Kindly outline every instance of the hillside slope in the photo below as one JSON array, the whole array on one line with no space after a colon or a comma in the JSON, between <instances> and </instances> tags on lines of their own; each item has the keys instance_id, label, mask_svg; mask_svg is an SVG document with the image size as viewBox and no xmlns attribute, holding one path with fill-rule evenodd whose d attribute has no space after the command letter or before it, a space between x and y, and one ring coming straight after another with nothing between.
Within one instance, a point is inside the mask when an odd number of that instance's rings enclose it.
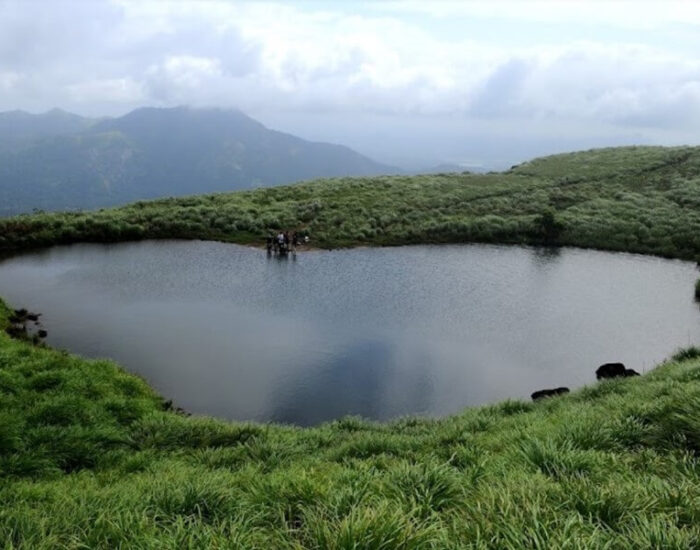
<instances>
[{"instance_id":1,"label":"hillside slope","mask_svg":"<svg viewBox=\"0 0 700 550\"><path fill-rule=\"evenodd\" d=\"M197 238L262 243L267 232L283 228L308 232L315 247L425 243L487 242L567 245L636 252L688 259L700 259L700 147L631 147L590 151L537 159L504 173L344 178L242 192L142 202L111 210L78 214L51 214L0 219L0 250L82 241L112 241L151 238Z\"/></svg>"},{"instance_id":2,"label":"hillside slope","mask_svg":"<svg viewBox=\"0 0 700 550\"><path fill-rule=\"evenodd\" d=\"M67 135L77 133L90 127L96 120L75 115L56 108L43 114L36 115L21 111L0 112L0 151L17 150L33 140L60 135Z\"/></svg>"},{"instance_id":3,"label":"hillside slope","mask_svg":"<svg viewBox=\"0 0 700 550\"><path fill-rule=\"evenodd\" d=\"M57 117L28 115L12 118L6 113L0 115L0 145L4 134L3 121L13 119L14 137L24 131L25 139L15 139L13 147L0 148L0 216L34 210L84 209L120 204L140 199L233 190L280 184L321 177L374 175L395 172L394 168L380 164L343 146L309 142L293 136L271 130L240 112L229 110L176 108L170 109L143 108L119 118L91 121L77 117L71 124L48 124ZM72 115L61 113L60 120Z\"/></svg>"},{"instance_id":4,"label":"hillside slope","mask_svg":"<svg viewBox=\"0 0 700 550\"><path fill-rule=\"evenodd\" d=\"M645 548L690 549L700 545L700 350L692 350L641 378L610 380L562 397L536 403L509 401L443 419L404 419L383 425L349 418L308 429L270 425L231 423L173 413L141 380L106 361L89 361L0 335L0 536L5 548L219 548L334 549L357 548L397 549ZM7 310L0 311L0 325L7 323Z\"/></svg>"}]
</instances>

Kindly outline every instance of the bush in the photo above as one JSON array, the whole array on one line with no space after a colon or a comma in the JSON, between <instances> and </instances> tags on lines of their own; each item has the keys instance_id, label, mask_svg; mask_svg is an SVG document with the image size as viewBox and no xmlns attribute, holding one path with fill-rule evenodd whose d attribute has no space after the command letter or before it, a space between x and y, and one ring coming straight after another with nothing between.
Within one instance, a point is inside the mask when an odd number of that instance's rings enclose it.
<instances>
[{"instance_id":1,"label":"bush","mask_svg":"<svg viewBox=\"0 0 700 550\"><path fill-rule=\"evenodd\" d=\"M564 226L562 222L555 215L554 211L550 210L544 212L535 219L535 231L542 243L546 246L553 246L558 244L560 235L563 230Z\"/></svg>"},{"instance_id":2,"label":"bush","mask_svg":"<svg viewBox=\"0 0 700 550\"><path fill-rule=\"evenodd\" d=\"M690 347L678 350L672 357L672 360L677 361L683 361L693 359L700 357L700 348L694 346L690 346Z\"/></svg>"}]
</instances>

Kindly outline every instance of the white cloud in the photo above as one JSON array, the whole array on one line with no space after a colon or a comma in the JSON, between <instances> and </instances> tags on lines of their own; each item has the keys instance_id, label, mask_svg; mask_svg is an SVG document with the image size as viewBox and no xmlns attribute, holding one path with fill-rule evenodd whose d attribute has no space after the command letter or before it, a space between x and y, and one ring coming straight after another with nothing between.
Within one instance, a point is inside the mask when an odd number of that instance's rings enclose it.
<instances>
[{"instance_id":1,"label":"white cloud","mask_svg":"<svg viewBox=\"0 0 700 550\"><path fill-rule=\"evenodd\" d=\"M622 128L648 127L670 132L674 126L687 130L700 122L700 32L692 32L700 22L700 2L376 2L359 4L204 1L119 0L94 2L23 2L12 0L0 2L0 109L42 110L57 106L90 114L119 113L138 106L183 104L231 106L254 112L337 113L449 118L471 124L488 121L521 126L524 119L552 124L613 125ZM587 24L586 40L569 40L565 31L577 29ZM490 36L487 30L497 22L500 35ZM664 43L672 35L672 46Z\"/></svg>"},{"instance_id":2,"label":"white cloud","mask_svg":"<svg viewBox=\"0 0 700 550\"><path fill-rule=\"evenodd\" d=\"M517 115L580 118L594 115L625 122L632 90L638 102L651 101L655 93L676 95L695 78L699 65L692 55L683 56L639 43L592 42L572 44L539 44L535 36L528 48L508 49L470 40L445 38L411 20L402 20L401 14L412 11L438 17L521 18L525 21L589 22L638 26L645 21L694 21L695 9L691 6L682 19L676 4L663 9L657 4L636 6L606 3L606 11L588 2L549 2L453 3L372 3L375 12L353 15L321 7L313 11L272 3L231 3L218 1L197 3L120 2L127 20L140 30L146 27L143 20L154 21L153 36L165 34L176 37L194 26L206 29L218 38L233 30L237 52L244 48L256 52L253 76L242 81L238 75L225 75L220 69L233 52L222 45L215 49L220 58L207 57L207 66L166 65L164 71L148 70L151 90L160 88L152 83L156 73L170 92L162 96L197 103L223 95L238 106L260 110L262 101L273 103L276 109L358 111L431 114L453 112L483 117ZM213 94L210 87L227 90L227 94ZM170 59L196 59L191 54ZM695 101L694 95L685 94L687 101ZM661 73L666 84L658 86Z\"/></svg>"},{"instance_id":3,"label":"white cloud","mask_svg":"<svg viewBox=\"0 0 700 550\"><path fill-rule=\"evenodd\" d=\"M85 81L67 86L66 88L72 100L82 103L99 102L105 101L118 104L132 104L142 101L147 97L144 94L143 86L127 76L126 78L122 78L93 80Z\"/></svg>"},{"instance_id":4,"label":"white cloud","mask_svg":"<svg viewBox=\"0 0 700 550\"><path fill-rule=\"evenodd\" d=\"M581 25L581 24L607 26L637 30L649 30L670 24L685 24L700 25L700 4L693 0L669 0L665 1L643 0L548 0L530 1L520 0L476 1L452 0L429 2L419 0L380 1L370 5L377 13L408 14L416 14L437 18L457 18L510 19L525 23L559 23Z\"/></svg>"},{"instance_id":5,"label":"white cloud","mask_svg":"<svg viewBox=\"0 0 700 550\"><path fill-rule=\"evenodd\" d=\"M22 77L20 73L9 71L7 72L0 72L0 88L7 91L16 87Z\"/></svg>"},{"instance_id":6,"label":"white cloud","mask_svg":"<svg viewBox=\"0 0 700 550\"><path fill-rule=\"evenodd\" d=\"M185 55L183 56L169 56L165 61L162 68L166 75L176 83L184 86L196 88L212 78L221 77L221 64L218 59Z\"/></svg>"}]
</instances>

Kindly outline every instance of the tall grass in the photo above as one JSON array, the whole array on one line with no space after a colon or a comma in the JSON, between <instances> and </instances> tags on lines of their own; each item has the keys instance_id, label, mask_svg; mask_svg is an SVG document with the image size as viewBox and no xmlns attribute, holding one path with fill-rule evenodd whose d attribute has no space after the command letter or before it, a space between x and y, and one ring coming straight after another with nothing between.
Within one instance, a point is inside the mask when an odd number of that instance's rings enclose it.
<instances>
[{"instance_id":1,"label":"tall grass","mask_svg":"<svg viewBox=\"0 0 700 550\"><path fill-rule=\"evenodd\" d=\"M5 548L286 548L290 549L559 548L696 548L700 542L700 354L687 350L644 377L609 381L542 403L505 402L442 419L405 418L384 425L350 417L312 428L227 422L179 414L173 411L138 378L105 361L90 361L0 335L0 536ZM7 309L0 305L0 325L7 320Z\"/></svg>"}]
</instances>

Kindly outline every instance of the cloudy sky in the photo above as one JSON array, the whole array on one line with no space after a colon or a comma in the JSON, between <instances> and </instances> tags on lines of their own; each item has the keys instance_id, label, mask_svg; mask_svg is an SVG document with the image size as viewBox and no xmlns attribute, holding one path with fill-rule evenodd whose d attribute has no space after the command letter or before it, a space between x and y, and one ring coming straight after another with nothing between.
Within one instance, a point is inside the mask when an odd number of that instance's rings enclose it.
<instances>
[{"instance_id":1,"label":"cloudy sky","mask_svg":"<svg viewBox=\"0 0 700 550\"><path fill-rule=\"evenodd\" d=\"M338 1L250 2L223 0L181 2L112 0L0 0L0 109L40 112L56 107L86 115L120 115L136 107L178 105L236 107L276 129L313 139L346 144L379 160L413 168L443 162L497 169L538 154L608 145L639 143L675 144L700 142L700 2L491 1L487 2L389 1L363 2Z\"/></svg>"}]
</instances>

